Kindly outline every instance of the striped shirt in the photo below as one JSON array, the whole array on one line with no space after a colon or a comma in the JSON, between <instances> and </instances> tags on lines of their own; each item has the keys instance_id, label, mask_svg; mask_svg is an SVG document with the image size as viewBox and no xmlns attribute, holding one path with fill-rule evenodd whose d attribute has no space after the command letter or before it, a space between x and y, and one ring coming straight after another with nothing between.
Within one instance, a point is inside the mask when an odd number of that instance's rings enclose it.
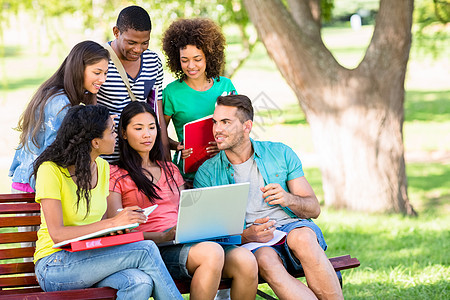
<instances>
[{"instance_id":1,"label":"striped shirt","mask_svg":"<svg viewBox=\"0 0 450 300\"><path fill-rule=\"evenodd\" d=\"M157 100L162 100L163 67L159 56L154 52L147 49L141 55L141 64L139 74L134 78L127 74L131 89L133 93L138 101L147 101L148 97L153 98L156 90L158 94ZM132 101L129 96L127 88L115 66L110 58L108 65L108 72L106 81L101 87L97 95L97 103L108 108L112 115L118 115L115 121L117 127L122 110ZM101 156L109 162L119 159L117 144L113 155ZM157 107L155 103L154 108Z\"/></svg>"}]
</instances>

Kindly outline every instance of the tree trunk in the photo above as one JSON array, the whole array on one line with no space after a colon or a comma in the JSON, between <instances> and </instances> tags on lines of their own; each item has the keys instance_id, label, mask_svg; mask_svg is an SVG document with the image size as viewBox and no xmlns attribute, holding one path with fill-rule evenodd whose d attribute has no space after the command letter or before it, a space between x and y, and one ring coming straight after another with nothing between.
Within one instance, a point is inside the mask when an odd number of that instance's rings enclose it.
<instances>
[{"instance_id":1,"label":"tree trunk","mask_svg":"<svg viewBox=\"0 0 450 300\"><path fill-rule=\"evenodd\" d=\"M311 127L315 148L320 156L325 200L326 204L335 207L370 212L400 212L408 214L416 214L408 201L402 130L404 115L404 82L411 41L411 31L413 0L402 0L396 1L380 0L380 7L372 40L363 60L355 70L349 70L339 65L322 41L320 33L320 22L317 22L317 13L311 12L311 0L288 1L290 5L290 12L280 0L245 0L248 12L268 52L295 93Z\"/></svg>"}]
</instances>

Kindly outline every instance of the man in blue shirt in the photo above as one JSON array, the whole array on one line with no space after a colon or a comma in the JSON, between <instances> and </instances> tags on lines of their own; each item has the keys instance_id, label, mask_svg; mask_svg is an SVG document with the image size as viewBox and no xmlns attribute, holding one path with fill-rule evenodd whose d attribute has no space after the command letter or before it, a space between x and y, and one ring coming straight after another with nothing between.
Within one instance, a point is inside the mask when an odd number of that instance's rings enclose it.
<instances>
[{"instance_id":1,"label":"man in blue shirt","mask_svg":"<svg viewBox=\"0 0 450 300\"><path fill-rule=\"evenodd\" d=\"M257 248L254 252L258 262L260 275L267 281L274 292L281 299L344 299L336 274L324 251L327 247L320 229L310 218L317 218L320 213L320 206L313 190L304 176L301 162L292 149L281 143L254 141L249 137L253 123L253 108L250 99L243 95L219 96L213 117L213 132L220 152L201 166L195 175L194 188L244 182L250 182L250 188L246 216L246 226L242 235L242 242L267 242L272 239L275 228L287 233L286 242L281 245ZM303 269L307 280L308 286L290 275L286 269Z\"/></svg>"}]
</instances>

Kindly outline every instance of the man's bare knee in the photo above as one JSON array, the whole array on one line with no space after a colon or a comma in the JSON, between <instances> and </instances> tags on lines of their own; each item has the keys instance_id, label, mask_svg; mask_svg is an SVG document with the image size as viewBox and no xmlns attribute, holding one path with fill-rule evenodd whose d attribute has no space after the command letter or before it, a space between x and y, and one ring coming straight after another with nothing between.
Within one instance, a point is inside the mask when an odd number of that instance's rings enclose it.
<instances>
[{"instance_id":1,"label":"man's bare knee","mask_svg":"<svg viewBox=\"0 0 450 300\"><path fill-rule=\"evenodd\" d=\"M306 259L316 256L317 252L321 252L324 250L320 246L317 240L317 236L313 230L307 227L300 227L302 228L297 228L293 230L288 234L287 238L287 242L289 247L293 252L296 257L302 262L302 259Z\"/></svg>"},{"instance_id":2,"label":"man's bare knee","mask_svg":"<svg viewBox=\"0 0 450 300\"><path fill-rule=\"evenodd\" d=\"M279 269L283 268L284 270L284 266L280 258L275 250L269 247L264 247L259 249L255 252L255 256L257 260L258 265L260 274L267 280L267 277L271 275L273 271Z\"/></svg>"}]
</instances>

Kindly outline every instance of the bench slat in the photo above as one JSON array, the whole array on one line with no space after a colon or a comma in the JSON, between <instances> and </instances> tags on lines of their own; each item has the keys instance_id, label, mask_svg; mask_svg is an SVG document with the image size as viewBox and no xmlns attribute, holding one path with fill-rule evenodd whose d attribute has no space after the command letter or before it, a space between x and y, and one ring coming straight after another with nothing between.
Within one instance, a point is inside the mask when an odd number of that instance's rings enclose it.
<instances>
[{"instance_id":1,"label":"bench slat","mask_svg":"<svg viewBox=\"0 0 450 300\"><path fill-rule=\"evenodd\" d=\"M37 282L35 277L34 275L32 276L28 276L8 277L4 277L0 278L0 287L1 289L6 288L19 287L36 286Z\"/></svg>"},{"instance_id":2,"label":"bench slat","mask_svg":"<svg viewBox=\"0 0 450 300\"><path fill-rule=\"evenodd\" d=\"M338 271L353 268L360 266L360 264L359 260L355 258L351 258L351 256L350 255L346 255L344 256L337 257L331 258L329 259L333 266L336 271Z\"/></svg>"},{"instance_id":3,"label":"bench slat","mask_svg":"<svg viewBox=\"0 0 450 300\"><path fill-rule=\"evenodd\" d=\"M30 203L35 202L35 194L33 193L17 193L15 194L0 194L0 203L13 202L28 202Z\"/></svg>"},{"instance_id":4,"label":"bench slat","mask_svg":"<svg viewBox=\"0 0 450 300\"><path fill-rule=\"evenodd\" d=\"M35 231L31 231L29 232L24 232L4 233L0 234L0 244L16 243L21 242L35 242L37 239L37 232Z\"/></svg>"},{"instance_id":5,"label":"bench slat","mask_svg":"<svg viewBox=\"0 0 450 300\"><path fill-rule=\"evenodd\" d=\"M0 264L0 274L4 275L17 274L30 273L34 273L34 263L32 262L22 262L20 263L19 263Z\"/></svg>"},{"instance_id":6,"label":"bench slat","mask_svg":"<svg viewBox=\"0 0 450 300\"><path fill-rule=\"evenodd\" d=\"M1 249L0 252L0 260L5 259L25 258L26 257L33 257L35 249L34 247L27 247L25 248L21 248Z\"/></svg>"},{"instance_id":7,"label":"bench slat","mask_svg":"<svg viewBox=\"0 0 450 300\"><path fill-rule=\"evenodd\" d=\"M1 217L0 220L0 228L14 227L25 226L36 226L40 225L40 216L15 216L13 217Z\"/></svg>"},{"instance_id":8,"label":"bench slat","mask_svg":"<svg viewBox=\"0 0 450 300\"><path fill-rule=\"evenodd\" d=\"M20 289L2 290L0 290L0 296L2 296L1 299L2 299L6 298L2 295L16 295L16 293L18 298L21 299L19 295L22 294L34 293L39 292L43 292L43 290L39 287L26 287L28 288ZM14 299L10 297L9 299ZM24 298L27 296L23 296Z\"/></svg>"},{"instance_id":9,"label":"bench slat","mask_svg":"<svg viewBox=\"0 0 450 300\"><path fill-rule=\"evenodd\" d=\"M116 290L108 287L103 287L101 288L94 288L74 290L65 291L49 292L36 292L28 294L28 293L22 297L18 298L17 295L8 295L7 291L0 291L0 295L2 295L2 300L21 299L34 300L43 299L50 300L73 299L83 300L106 299L116 299Z\"/></svg>"},{"instance_id":10,"label":"bench slat","mask_svg":"<svg viewBox=\"0 0 450 300\"><path fill-rule=\"evenodd\" d=\"M1 203L0 206L0 213L3 214L7 214L26 213L39 213L40 211L40 204L38 203Z\"/></svg>"}]
</instances>

